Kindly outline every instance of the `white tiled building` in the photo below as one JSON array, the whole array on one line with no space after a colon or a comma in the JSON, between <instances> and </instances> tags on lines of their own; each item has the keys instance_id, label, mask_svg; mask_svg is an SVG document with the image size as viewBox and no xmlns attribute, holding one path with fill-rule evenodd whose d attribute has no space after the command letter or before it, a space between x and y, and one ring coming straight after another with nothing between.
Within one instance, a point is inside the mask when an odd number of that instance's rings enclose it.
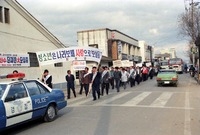
<instances>
[{"instance_id":1,"label":"white tiled building","mask_svg":"<svg viewBox=\"0 0 200 135\"><path fill-rule=\"evenodd\" d=\"M28 79L32 78L33 79L41 78L44 69L48 69L50 73L53 77L53 83L56 84L65 83L65 76L67 68L69 67L67 62L65 63L53 64L46 66L39 67L35 52L39 51L52 50L65 47L55 36L51 33L36 19L24 8L15 0L1 0L0 3L0 40L1 44L0 51L1 54L28 54L30 59L30 67L26 67L20 66L17 67L13 66L9 67L5 66L0 66L0 74L12 73L13 70L17 70L26 74L26 78Z\"/></svg>"},{"instance_id":2,"label":"white tiled building","mask_svg":"<svg viewBox=\"0 0 200 135\"><path fill-rule=\"evenodd\" d=\"M149 45L144 41L139 41L139 45L141 53L142 58L142 62L151 62L152 58L154 58L154 47L153 47Z\"/></svg>"}]
</instances>

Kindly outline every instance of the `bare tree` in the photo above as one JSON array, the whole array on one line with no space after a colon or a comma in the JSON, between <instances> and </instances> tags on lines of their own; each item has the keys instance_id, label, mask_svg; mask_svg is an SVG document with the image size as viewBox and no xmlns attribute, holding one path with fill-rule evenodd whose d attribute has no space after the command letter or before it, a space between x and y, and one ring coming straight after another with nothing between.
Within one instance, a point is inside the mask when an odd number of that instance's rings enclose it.
<instances>
[{"instance_id":1,"label":"bare tree","mask_svg":"<svg viewBox=\"0 0 200 135\"><path fill-rule=\"evenodd\" d=\"M192 39L194 42L200 33L200 9L195 7L194 10L190 10L186 12L181 14L179 17L179 23L180 33L185 37L189 37L191 41Z\"/></svg>"},{"instance_id":2,"label":"bare tree","mask_svg":"<svg viewBox=\"0 0 200 135\"><path fill-rule=\"evenodd\" d=\"M192 46L192 44L196 41L200 34L200 8L194 7L194 5L191 5L191 6L190 10L188 10L184 13L181 14L178 19L179 23L180 34L184 37L187 37L188 39L188 44L189 42L188 46L189 50L188 50L186 55L189 56L189 57L192 62L192 55L190 50ZM197 57L196 55L195 62L197 58ZM194 9L191 9L192 8Z\"/></svg>"}]
</instances>

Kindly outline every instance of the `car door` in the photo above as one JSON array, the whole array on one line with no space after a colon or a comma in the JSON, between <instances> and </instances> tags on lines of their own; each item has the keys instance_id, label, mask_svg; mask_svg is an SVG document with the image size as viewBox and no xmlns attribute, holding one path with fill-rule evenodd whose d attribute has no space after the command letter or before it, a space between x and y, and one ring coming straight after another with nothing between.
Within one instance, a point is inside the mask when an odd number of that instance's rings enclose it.
<instances>
[{"instance_id":1,"label":"car door","mask_svg":"<svg viewBox=\"0 0 200 135\"><path fill-rule=\"evenodd\" d=\"M11 85L8 92L6 97L4 101L4 103L6 114L7 119L6 120L6 127L11 125L25 121L32 118L32 105L31 98L28 96L27 91L23 83L21 81L20 83L12 84Z\"/></svg>"},{"instance_id":2,"label":"car door","mask_svg":"<svg viewBox=\"0 0 200 135\"><path fill-rule=\"evenodd\" d=\"M50 92L41 84L36 81L29 81L25 82L25 84L28 90L32 100L33 110L33 116L32 116L33 118L38 117L44 116L45 113L50 100Z\"/></svg>"}]
</instances>

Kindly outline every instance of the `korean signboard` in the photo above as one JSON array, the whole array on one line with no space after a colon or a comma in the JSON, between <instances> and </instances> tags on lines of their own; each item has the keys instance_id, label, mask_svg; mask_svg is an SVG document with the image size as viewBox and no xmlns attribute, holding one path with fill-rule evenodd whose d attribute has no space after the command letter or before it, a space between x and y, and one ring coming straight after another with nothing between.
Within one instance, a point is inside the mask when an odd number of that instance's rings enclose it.
<instances>
[{"instance_id":1,"label":"korean signboard","mask_svg":"<svg viewBox=\"0 0 200 135\"><path fill-rule=\"evenodd\" d=\"M69 61L79 60L86 61L94 61L99 63L102 57L102 53L99 49L91 47L68 47L70 48L65 48L49 51L45 51L37 52L37 57L40 65L47 65L49 64L62 62Z\"/></svg>"},{"instance_id":2,"label":"korean signboard","mask_svg":"<svg viewBox=\"0 0 200 135\"><path fill-rule=\"evenodd\" d=\"M27 54L15 54L7 53L9 54L5 53L0 53L0 67L29 67L30 65L29 55Z\"/></svg>"},{"instance_id":3,"label":"korean signboard","mask_svg":"<svg viewBox=\"0 0 200 135\"><path fill-rule=\"evenodd\" d=\"M86 61L72 61L73 69L74 70L85 70L86 65Z\"/></svg>"}]
</instances>

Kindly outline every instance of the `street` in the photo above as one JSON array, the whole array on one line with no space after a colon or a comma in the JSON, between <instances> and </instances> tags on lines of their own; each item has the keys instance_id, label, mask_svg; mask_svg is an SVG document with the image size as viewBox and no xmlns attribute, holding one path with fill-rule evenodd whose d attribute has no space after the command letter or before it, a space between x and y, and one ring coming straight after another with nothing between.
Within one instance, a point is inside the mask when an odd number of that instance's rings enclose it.
<instances>
[{"instance_id":1,"label":"street","mask_svg":"<svg viewBox=\"0 0 200 135\"><path fill-rule=\"evenodd\" d=\"M92 101L92 96L90 95L86 98L84 94L72 99L68 100L68 107L60 111L56 120L50 123L46 123L39 120L18 126L18 127L9 129L5 134L28 135L200 135L200 86L195 82L194 78L192 78L187 74L180 74L178 87L169 86L157 87L155 77L151 80L142 83L138 86L132 88L128 87L125 91L121 88L119 93L114 90L110 90L110 94L102 96L99 100Z\"/></svg>"}]
</instances>

